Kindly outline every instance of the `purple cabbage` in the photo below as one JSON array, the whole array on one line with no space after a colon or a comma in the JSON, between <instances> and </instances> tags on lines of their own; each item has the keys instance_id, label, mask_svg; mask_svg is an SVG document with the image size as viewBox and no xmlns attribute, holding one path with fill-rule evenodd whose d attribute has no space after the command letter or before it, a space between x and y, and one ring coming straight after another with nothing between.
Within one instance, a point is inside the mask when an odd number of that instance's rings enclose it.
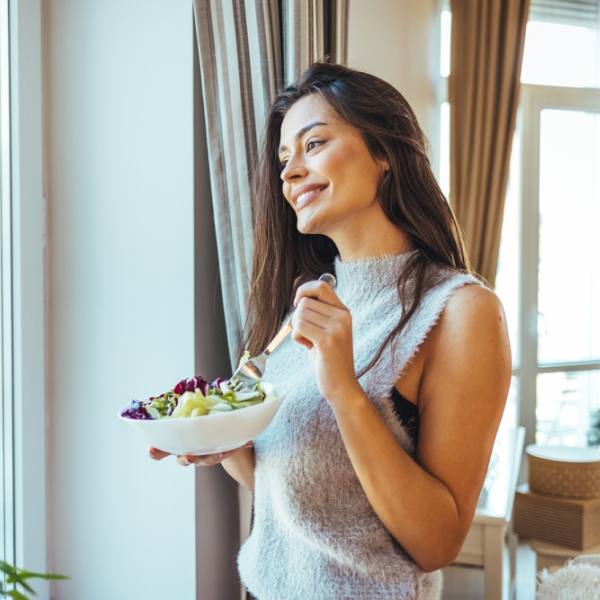
<instances>
[{"instance_id":1,"label":"purple cabbage","mask_svg":"<svg viewBox=\"0 0 600 600\"><path fill-rule=\"evenodd\" d=\"M211 385L202 376L196 376L179 381L173 390L156 397L152 397L148 399L148 403L174 393L177 397L188 391L195 392L198 388L205 396L210 388L219 387L219 384L227 380L220 378L216 379ZM130 408L121 413L123 417L139 420L153 420L153 418L148 412L144 402L132 399ZM167 413L169 415L173 412L174 408L170 408ZM178 404L178 399L176 396L175 400Z\"/></svg>"},{"instance_id":2,"label":"purple cabbage","mask_svg":"<svg viewBox=\"0 0 600 600\"><path fill-rule=\"evenodd\" d=\"M203 377L199 376L195 376L181 381L177 384L173 390L175 394L181 395L187 391L194 392L199 388L203 396L207 394L209 388L209 384Z\"/></svg>"},{"instance_id":3,"label":"purple cabbage","mask_svg":"<svg viewBox=\"0 0 600 600\"><path fill-rule=\"evenodd\" d=\"M137 400L131 399L131 407L122 413L122 416L125 417L138 420L152 420L152 416L147 412L146 408L142 402Z\"/></svg>"}]
</instances>

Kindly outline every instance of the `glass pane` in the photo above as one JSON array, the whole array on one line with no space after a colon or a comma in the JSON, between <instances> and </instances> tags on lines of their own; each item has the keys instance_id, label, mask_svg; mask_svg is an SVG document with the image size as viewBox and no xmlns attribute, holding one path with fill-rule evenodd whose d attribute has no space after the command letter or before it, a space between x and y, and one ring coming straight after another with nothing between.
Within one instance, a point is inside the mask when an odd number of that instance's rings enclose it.
<instances>
[{"instance_id":1,"label":"glass pane","mask_svg":"<svg viewBox=\"0 0 600 600\"><path fill-rule=\"evenodd\" d=\"M507 430L518 428L518 378L514 375L511 379L511 385L509 391L505 408L500 426L500 432Z\"/></svg>"},{"instance_id":2,"label":"glass pane","mask_svg":"<svg viewBox=\"0 0 600 600\"><path fill-rule=\"evenodd\" d=\"M516 368L519 364L519 305L520 271L520 241L521 237L520 228L520 195L521 183L520 179L521 149L521 131L520 122L518 122L513 141L508 184L505 203L498 263L495 286L495 290L502 302L506 315L512 354L512 363Z\"/></svg>"},{"instance_id":3,"label":"glass pane","mask_svg":"<svg viewBox=\"0 0 600 600\"><path fill-rule=\"evenodd\" d=\"M537 380L537 401L536 416L537 420L536 435L536 443L542 445L587 446L590 433L590 424L594 419L595 413L600 407L600 370L592 371L564 372L539 374Z\"/></svg>"},{"instance_id":4,"label":"glass pane","mask_svg":"<svg viewBox=\"0 0 600 600\"><path fill-rule=\"evenodd\" d=\"M554 23L528 22L521 78L521 82L534 84L579 87L598 87L600 83L600 59L598 31L590 28Z\"/></svg>"},{"instance_id":5,"label":"glass pane","mask_svg":"<svg viewBox=\"0 0 600 600\"><path fill-rule=\"evenodd\" d=\"M540 161L540 218L538 310L538 359L540 364L594 360L600 359L600 231L600 113L581 111L545 109L541 114Z\"/></svg>"},{"instance_id":6,"label":"glass pane","mask_svg":"<svg viewBox=\"0 0 600 600\"><path fill-rule=\"evenodd\" d=\"M449 198L450 190L450 106L448 102L441 103L440 122L440 182L439 180L440 187L446 198Z\"/></svg>"},{"instance_id":7,"label":"glass pane","mask_svg":"<svg viewBox=\"0 0 600 600\"><path fill-rule=\"evenodd\" d=\"M447 9L441 12L440 43L440 75L443 77L448 77L450 73L451 57L451 11Z\"/></svg>"}]
</instances>

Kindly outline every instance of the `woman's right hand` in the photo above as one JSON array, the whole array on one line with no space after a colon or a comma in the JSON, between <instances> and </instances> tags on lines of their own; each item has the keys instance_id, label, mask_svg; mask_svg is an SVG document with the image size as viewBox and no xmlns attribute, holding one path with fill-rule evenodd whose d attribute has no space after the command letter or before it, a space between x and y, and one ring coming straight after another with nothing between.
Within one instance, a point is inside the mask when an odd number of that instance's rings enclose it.
<instances>
[{"instance_id":1,"label":"woman's right hand","mask_svg":"<svg viewBox=\"0 0 600 600\"><path fill-rule=\"evenodd\" d=\"M213 454L201 455L177 455L177 462L182 466L189 466L193 464L199 467L202 466L213 466L220 463L229 458L241 450L254 447L253 446L252 440L242 447L227 451ZM151 458L158 461L163 459L171 454L152 447L150 447L148 453Z\"/></svg>"}]
</instances>

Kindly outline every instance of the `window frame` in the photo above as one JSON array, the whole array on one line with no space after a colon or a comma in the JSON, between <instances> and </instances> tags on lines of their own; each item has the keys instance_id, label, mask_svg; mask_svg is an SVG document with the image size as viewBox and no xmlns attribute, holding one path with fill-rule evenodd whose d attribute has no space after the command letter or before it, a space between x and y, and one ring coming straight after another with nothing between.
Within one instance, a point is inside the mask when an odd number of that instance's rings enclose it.
<instances>
[{"instance_id":1,"label":"window frame","mask_svg":"<svg viewBox=\"0 0 600 600\"><path fill-rule=\"evenodd\" d=\"M14 466L13 371L12 269L12 227L11 176L10 69L9 3L5 0L0 0L0 196L1 207L0 216L0 303L1 307L0 318L1 413L0 446L2 455L0 462L1 509L0 536L4 560L15 563L14 510Z\"/></svg>"},{"instance_id":2,"label":"window frame","mask_svg":"<svg viewBox=\"0 0 600 600\"><path fill-rule=\"evenodd\" d=\"M534 444L537 430L536 410L537 406L537 376L544 373L586 371L600 369L600 359L596 361L563 362L540 365L538 359L538 276L539 254L539 181L540 159L540 126L542 109L586 110L600 113L600 88L580 88L521 84L522 127L521 194L521 229L519 307L519 363L513 367L513 375L517 377L518 386L518 404L519 424L526 428L525 445Z\"/></svg>"},{"instance_id":3,"label":"window frame","mask_svg":"<svg viewBox=\"0 0 600 600\"><path fill-rule=\"evenodd\" d=\"M44 186L42 104L42 0L0 0L2 16L1 65L0 123L2 127L2 224L2 374L2 470L1 474L5 502L2 507L4 560L33 571L47 572L46 489L46 414L45 395L44 262L46 230ZM35 582L38 599L49 600L48 582Z\"/></svg>"}]
</instances>

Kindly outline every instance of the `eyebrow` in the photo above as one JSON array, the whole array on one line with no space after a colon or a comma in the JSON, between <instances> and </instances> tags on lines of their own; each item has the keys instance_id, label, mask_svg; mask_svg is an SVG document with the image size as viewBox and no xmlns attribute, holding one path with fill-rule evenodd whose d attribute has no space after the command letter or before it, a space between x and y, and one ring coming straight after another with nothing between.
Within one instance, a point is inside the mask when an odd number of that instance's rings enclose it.
<instances>
[{"instance_id":1,"label":"eyebrow","mask_svg":"<svg viewBox=\"0 0 600 600\"><path fill-rule=\"evenodd\" d=\"M319 126L326 126L330 124L323 122L317 121L312 123L311 123L302 128L295 134L294 139L297 141L301 139L305 134L313 128ZM278 154L279 154L288 149L284 146L280 146L278 150Z\"/></svg>"}]
</instances>

